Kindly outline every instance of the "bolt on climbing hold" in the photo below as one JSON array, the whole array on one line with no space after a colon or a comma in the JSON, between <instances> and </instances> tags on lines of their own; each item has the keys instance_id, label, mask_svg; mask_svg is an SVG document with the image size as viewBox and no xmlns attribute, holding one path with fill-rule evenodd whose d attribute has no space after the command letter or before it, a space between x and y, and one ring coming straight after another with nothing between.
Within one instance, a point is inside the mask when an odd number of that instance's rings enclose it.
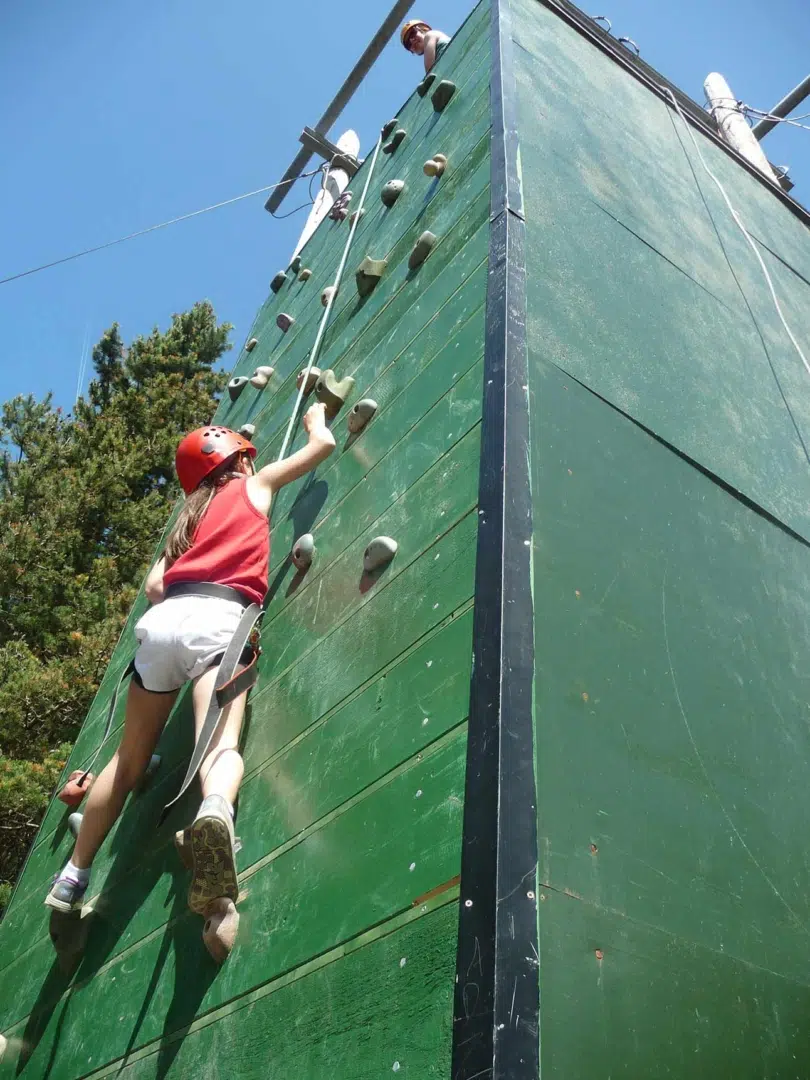
<instances>
[{"instance_id":1,"label":"bolt on climbing hold","mask_svg":"<svg viewBox=\"0 0 810 1080\"><path fill-rule=\"evenodd\" d=\"M238 429L237 433L248 440L252 440L255 434L256 430L256 426L250 423L245 423Z\"/></svg>"},{"instance_id":2,"label":"bolt on climbing hold","mask_svg":"<svg viewBox=\"0 0 810 1080\"><path fill-rule=\"evenodd\" d=\"M205 914L206 919L203 930L203 941L206 948L214 960L220 964L224 962L232 950L237 936L240 917L233 900L224 896L212 901L208 904Z\"/></svg>"},{"instance_id":3,"label":"bolt on climbing hold","mask_svg":"<svg viewBox=\"0 0 810 1080\"><path fill-rule=\"evenodd\" d=\"M299 570L305 570L309 568L312 562L315 550L315 544L313 535L309 532L299 537L292 548L291 557L294 564Z\"/></svg>"},{"instance_id":4,"label":"bolt on climbing hold","mask_svg":"<svg viewBox=\"0 0 810 1080\"><path fill-rule=\"evenodd\" d=\"M321 375L321 370L316 366L312 366L309 370L304 391L305 394L309 394L316 386L317 382ZM296 382L296 387L300 390L306 372L306 368L299 373Z\"/></svg>"},{"instance_id":5,"label":"bolt on climbing hold","mask_svg":"<svg viewBox=\"0 0 810 1080\"><path fill-rule=\"evenodd\" d=\"M297 274L301 267L301 256L297 254L293 259L289 265L289 268L293 274Z\"/></svg>"},{"instance_id":6,"label":"bolt on climbing hold","mask_svg":"<svg viewBox=\"0 0 810 1080\"><path fill-rule=\"evenodd\" d=\"M447 163L447 156L438 152L435 156L424 163L423 170L426 175L437 178L442 176L445 170Z\"/></svg>"},{"instance_id":7,"label":"bolt on climbing hold","mask_svg":"<svg viewBox=\"0 0 810 1080\"><path fill-rule=\"evenodd\" d=\"M245 350L250 353L255 348L258 343L258 339L254 337L248 340L245 346Z\"/></svg>"},{"instance_id":8,"label":"bolt on climbing hold","mask_svg":"<svg viewBox=\"0 0 810 1080\"><path fill-rule=\"evenodd\" d=\"M276 324L285 334L295 322L295 318L285 312L280 312L276 319Z\"/></svg>"},{"instance_id":9,"label":"bolt on climbing hold","mask_svg":"<svg viewBox=\"0 0 810 1080\"><path fill-rule=\"evenodd\" d=\"M403 141L408 133L402 128L396 130L390 141L383 146L383 153L388 154L393 154Z\"/></svg>"},{"instance_id":10,"label":"bolt on climbing hold","mask_svg":"<svg viewBox=\"0 0 810 1080\"><path fill-rule=\"evenodd\" d=\"M368 296L377 285L387 266L387 259L376 260L367 255L356 271L355 275L358 293L362 297Z\"/></svg>"},{"instance_id":11,"label":"bolt on climbing hold","mask_svg":"<svg viewBox=\"0 0 810 1080\"><path fill-rule=\"evenodd\" d=\"M312 270L309 268L305 268L300 271L298 276L298 280L302 282L306 281L310 278L312 274Z\"/></svg>"},{"instance_id":12,"label":"bolt on climbing hold","mask_svg":"<svg viewBox=\"0 0 810 1080\"><path fill-rule=\"evenodd\" d=\"M425 97L436 78L436 73L434 72L426 75L424 79L416 86L416 91L419 96L423 98Z\"/></svg>"},{"instance_id":13,"label":"bolt on climbing hold","mask_svg":"<svg viewBox=\"0 0 810 1080\"><path fill-rule=\"evenodd\" d=\"M349 219L352 224L357 220L362 218L366 212L365 208L362 208L355 211L351 214Z\"/></svg>"},{"instance_id":14,"label":"bolt on climbing hold","mask_svg":"<svg viewBox=\"0 0 810 1080\"><path fill-rule=\"evenodd\" d=\"M274 373L274 368L270 366L258 366L253 375L249 380L252 386L258 389L263 389L267 384Z\"/></svg>"},{"instance_id":15,"label":"bolt on climbing hold","mask_svg":"<svg viewBox=\"0 0 810 1080\"><path fill-rule=\"evenodd\" d=\"M337 292L335 286L328 286L321 292L321 300L322 306L326 307L331 299Z\"/></svg>"},{"instance_id":16,"label":"bolt on climbing hold","mask_svg":"<svg viewBox=\"0 0 810 1080\"><path fill-rule=\"evenodd\" d=\"M385 124L381 130L381 135L383 140L387 139L397 127L399 122L398 117L394 117Z\"/></svg>"},{"instance_id":17,"label":"bolt on climbing hold","mask_svg":"<svg viewBox=\"0 0 810 1080\"><path fill-rule=\"evenodd\" d=\"M332 369L326 369L321 374L316 383L315 391L319 401L326 405L327 414L334 416L338 413L354 386L355 381L352 377L348 376L341 380L338 380Z\"/></svg>"},{"instance_id":18,"label":"bolt on climbing hold","mask_svg":"<svg viewBox=\"0 0 810 1080\"><path fill-rule=\"evenodd\" d=\"M57 797L68 806L74 808L79 806L94 778L93 773L86 773L82 770L75 770L70 773L67 781Z\"/></svg>"},{"instance_id":19,"label":"bolt on climbing hold","mask_svg":"<svg viewBox=\"0 0 810 1080\"><path fill-rule=\"evenodd\" d=\"M283 271L279 271L274 277L271 282L270 287L273 293L278 293L282 286L287 280L287 274Z\"/></svg>"},{"instance_id":20,"label":"bolt on climbing hold","mask_svg":"<svg viewBox=\"0 0 810 1080\"><path fill-rule=\"evenodd\" d=\"M68 827L71 833L74 837L78 837L79 830L81 826L83 816L81 812L74 812L68 816Z\"/></svg>"},{"instance_id":21,"label":"bolt on climbing hold","mask_svg":"<svg viewBox=\"0 0 810 1080\"><path fill-rule=\"evenodd\" d=\"M405 185L404 181L400 179L392 179L385 184L381 190L381 199L384 205L389 209L394 204L404 189Z\"/></svg>"},{"instance_id":22,"label":"bolt on climbing hold","mask_svg":"<svg viewBox=\"0 0 810 1080\"><path fill-rule=\"evenodd\" d=\"M456 90L456 86L451 80L442 80L438 84L431 97L435 112L442 112L453 96Z\"/></svg>"},{"instance_id":23,"label":"bolt on climbing hold","mask_svg":"<svg viewBox=\"0 0 810 1080\"><path fill-rule=\"evenodd\" d=\"M375 414L378 408L377 402L370 398L363 398L354 405L349 414L347 420L348 429L350 433L355 434L362 431Z\"/></svg>"},{"instance_id":24,"label":"bolt on climbing hold","mask_svg":"<svg viewBox=\"0 0 810 1080\"><path fill-rule=\"evenodd\" d=\"M248 382L248 378L244 376L239 376L231 379L228 385L228 389L229 395L232 401L236 401L244 388Z\"/></svg>"},{"instance_id":25,"label":"bolt on climbing hold","mask_svg":"<svg viewBox=\"0 0 810 1080\"><path fill-rule=\"evenodd\" d=\"M421 234L413 248L408 261L409 269L413 270L420 266L425 260L435 245L436 241L436 235L429 231L426 231Z\"/></svg>"},{"instance_id":26,"label":"bolt on climbing hold","mask_svg":"<svg viewBox=\"0 0 810 1080\"><path fill-rule=\"evenodd\" d=\"M397 542L388 536L378 536L371 540L364 553L363 564L365 572L371 572L391 562L397 552L398 546Z\"/></svg>"}]
</instances>

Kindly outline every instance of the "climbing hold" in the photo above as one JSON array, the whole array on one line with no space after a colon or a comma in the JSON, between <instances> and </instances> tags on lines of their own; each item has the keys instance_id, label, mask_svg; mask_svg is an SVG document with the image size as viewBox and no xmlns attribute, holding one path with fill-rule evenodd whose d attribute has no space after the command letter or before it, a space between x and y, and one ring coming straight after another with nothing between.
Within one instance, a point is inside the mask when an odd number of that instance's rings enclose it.
<instances>
[{"instance_id":1,"label":"climbing hold","mask_svg":"<svg viewBox=\"0 0 810 1080\"><path fill-rule=\"evenodd\" d=\"M383 146L383 153L388 154L393 154L405 138L407 133L404 129L398 129L394 134L390 141Z\"/></svg>"},{"instance_id":2,"label":"climbing hold","mask_svg":"<svg viewBox=\"0 0 810 1080\"><path fill-rule=\"evenodd\" d=\"M174 838L175 847L179 858L184 867L189 871L193 871L193 858L191 845L190 828L187 828L176 831Z\"/></svg>"},{"instance_id":3,"label":"climbing hold","mask_svg":"<svg viewBox=\"0 0 810 1080\"><path fill-rule=\"evenodd\" d=\"M301 267L301 256L297 254L290 263L289 268L293 274L297 274Z\"/></svg>"},{"instance_id":4,"label":"climbing hold","mask_svg":"<svg viewBox=\"0 0 810 1080\"><path fill-rule=\"evenodd\" d=\"M258 389L263 389L267 384L274 372L274 368L269 366L258 366L253 375L249 380L252 386Z\"/></svg>"},{"instance_id":5,"label":"climbing hold","mask_svg":"<svg viewBox=\"0 0 810 1080\"><path fill-rule=\"evenodd\" d=\"M429 231L425 231L419 237L409 257L408 263L409 269L414 270L423 263L435 245L436 241L436 235Z\"/></svg>"},{"instance_id":6,"label":"climbing hold","mask_svg":"<svg viewBox=\"0 0 810 1080\"><path fill-rule=\"evenodd\" d=\"M446 80L441 80L431 96L431 98L435 112L442 112L453 96L457 87L452 81Z\"/></svg>"},{"instance_id":7,"label":"climbing hold","mask_svg":"<svg viewBox=\"0 0 810 1080\"><path fill-rule=\"evenodd\" d=\"M67 781L57 797L68 806L74 808L79 806L94 778L93 773L86 773L82 770L73 770L69 776Z\"/></svg>"},{"instance_id":8,"label":"climbing hold","mask_svg":"<svg viewBox=\"0 0 810 1080\"><path fill-rule=\"evenodd\" d=\"M274 277L271 282L270 287L274 294L278 292L287 280L287 274L283 271L279 271Z\"/></svg>"},{"instance_id":9,"label":"climbing hold","mask_svg":"<svg viewBox=\"0 0 810 1080\"><path fill-rule=\"evenodd\" d=\"M321 302L324 307L327 306L331 298L335 295L337 290L334 286L328 286L321 292Z\"/></svg>"},{"instance_id":10,"label":"climbing hold","mask_svg":"<svg viewBox=\"0 0 810 1080\"><path fill-rule=\"evenodd\" d=\"M238 930L240 916L232 899L223 896L211 901L208 905L205 914L206 919L203 931L203 941L207 950L215 961L220 964L226 960L234 945Z\"/></svg>"},{"instance_id":11,"label":"climbing hold","mask_svg":"<svg viewBox=\"0 0 810 1080\"><path fill-rule=\"evenodd\" d=\"M381 191L381 199L384 205L389 208L394 204L404 189L405 185L404 181L400 179L392 179L385 184Z\"/></svg>"},{"instance_id":12,"label":"climbing hold","mask_svg":"<svg viewBox=\"0 0 810 1080\"><path fill-rule=\"evenodd\" d=\"M339 381L331 369L326 369L321 374L316 384L315 391L319 401L326 405L327 414L333 416L337 414L353 388L355 380L350 375Z\"/></svg>"},{"instance_id":13,"label":"climbing hold","mask_svg":"<svg viewBox=\"0 0 810 1080\"><path fill-rule=\"evenodd\" d=\"M294 317L286 313L280 312L276 319L276 324L282 331L286 333L295 321Z\"/></svg>"},{"instance_id":14,"label":"climbing hold","mask_svg":"<svg viewBox=\"0 0 810 1080\"><path fill-rule=\"evenodd\" d=\"M237 433L248 440L251 440L255 434L256 430L256 426L250 423L246 423L241 425Z\"/></svg>"},{"instance_id":15,"label":"climbing hold","mask_svg":"<svg viewBox=\"0 0 810 1080\"><path fill-rule=\"evenodd\" d=\"M330 219L339 221L343 221L346 217L348 213L348 208L353 196L351 191L344 191L335 201L329 213Z\"/></svg>"},{"instance_id":16,"label":"climbing hold","mask_svg":"<svg viewBox=\"0 0 810 1080\"><path fill-rule=\"evenodd\" d=\"M314 536L310 533L305 533L295 543L292 549L291 557L294 564L299 570L306 570L311 565L315 549Z\"/></svg>"},{"instance_id":17,"label":"climbing hold","mask_svg":"<svg viewBox=\"0 0 810 1080\"><path fill-rule=\"evenodd\" d=\"M249 340L245 346L245 350L250 353L255 348L258 343L258 339L254 337Z\"/></svg>"},{"instance_id":18,"label":"climbing hold","mask_svg":"<svg viewBox=\"0 0 810 1080\"><path fill-rule=\"evenodd\" d=\"M232 401L236 401L237 399L248 382L248 378L244 376L239 376L231 379L228 385L228 391Z\"/></svg>"},{"instance_id":19,"label":"climbing hold","mask_svg":"<svg viewBox=\"0 0 810 1080\"><path fill-rule=\"evenodd\" d=\"M83 815L79 812L74 812L68 816L68 827L74 838L78 836L79 830L81 826Z\"/></svg>"},{"instance_id":20,"label":"climbing hold","mask_svg":"<svg viewBox=\"0 0 810 1080\"><path fill-rule=\"evenodd\" d=\"M8 1042L5 1036L0 1035L0 1063L2 1060L4 1055L7 1048Z\"/></svg>"},{"instance_id":21,"label":"climbing hold","mask_svg":"<svg viewBox=\"0 0 810 1080\"><path fill-rule=\"evenodd\" d=\"M357 402L353 407L348 416L347 422L350 433L355 434L362 431L375 414L378 408L377 402L370 398L365 398Z\"/></svg>"},{"instance_id":22,"label":"climbing hold","mask_svg":"<svg viewBox=\"0 0 810 1080\"><path fill-rule=\"evenodd\" d=\"M310 278L312 274L312 270L309 268L305 268L300 271L298 278L300 282L305 282Z\"/></svg>"},{"instance_id":23,"label":"climbing hold","mask_svg":"<svg viewBox=\"0 0 810 1080\"><path fill-rule=\"evenodd\" d=\"M353 212L350 216L350 223L353 224L357 220L362 218L365 214L365 208L361 208Z\"/></svg>"},{"instance_id":24,"label":"climbing hold","mask_svg":"<svg viewBox=\"0 0 810 1080\"><path fill-rule=\"evenodd\" d=\"M90 920L81 918L81 911L63 912L53 910L49 922L49 935L56 952L60 970L66 975L72 974L78 965L85 947Z\"/></svg>"},{"instance_id":25,"label":"climbing hold","mask_svg":"<svg viewBox=\"0 0 810 1080\"><path fill-rule=\"evenodd\" d=\"M438 152L433 158L428 160L423 166L423 170L426 175L437 178L442 176L447 164L447 156Z\"/></svg>"},{"instance_id":26,"label":"climbing hold","mask_svg":"<svg viewBox=\"0 0 810 1080\"><path fill-rule=\"evenodd\" d=\"M427 93L436 78L436 73L434 72L426 75L424 79L416 86L416 91L419 96L423 98Z\"/></svg>"},{"instance_id":27,"label":"climbing hold","mask_svg":"<svg viewBox=\"0 0 810 1080\"><path fill-rule=\"evenodd\" d=\"M388 536L378 536L371 540L364 553L363 562L364 570L369 573L389 563L395 557L398 547L397 542Z\"/></svg>"},{"instance_id":28,"label":"climbing hold","mask_svg":"<svg viewBox=\"0 0 810 1080\"><path fill-rule=\"evenodd\" d=\"M311 393L321 375L321 369L316 366L312 366L309 370L304 391L305 395ZM300 390L306 372L306 368L299 373L296 382L297 388Z\"/></svg>"},{"instance_id":29,"label":"climbing hold","mask_svg":"<svg viewBox=\"0 0 810 1080\"><path fill-rule=\"evenodd\" d=\"M160 767L161 761L161 755L153 754L137 786L137 790L141 793L150 787L152 782Z\"/></svg>"},{"instance_id":30,"label":"climbing hold","mask_svg":"<svg viewBox=\"0 0 810 1080\"><path fill-rule=\"evenodd\" d=\"M383 140L387 139L397 127L399 121L397 117L394 117L385 124L381 130L381 135Z\"/></svg>"},{"instance_id":31,"label":"climbing hold","mask_svg":"<svg viewBox=\"0 0 810 1080\"><path fill-rule=\"evenodd\" d=\"M376 260L366 255L355 274L358 293L362 298L370 295L382 276L387 266L387 259Z\"/></svg>"}]
</instances>

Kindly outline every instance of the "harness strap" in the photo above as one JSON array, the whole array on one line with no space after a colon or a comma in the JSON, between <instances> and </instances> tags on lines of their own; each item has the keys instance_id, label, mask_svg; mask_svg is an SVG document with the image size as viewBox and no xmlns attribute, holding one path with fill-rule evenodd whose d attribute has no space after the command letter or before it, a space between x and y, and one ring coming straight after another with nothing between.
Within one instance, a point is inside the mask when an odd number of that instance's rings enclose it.
<instances>
[{"instance_id":1,"label":"harness strap","mask_svg":"<svg viewBox=\"0 0 810 1080\"><path fill-rule=\"evenodd\" d=\"M235 674L243 650L251 638L257 623L264 613L259 604L249 604L244 610L237 628L226 650L219 668L218 685L214 690L182 784L178 793L163 809L158 824L162 824L171 809L182 797L195 777L208 751L224 707L255 682L257 677L256 662L258 654L258 645L254 643L254 658L243 673ZM242 681L243 674L248 676Z\"/></svg>"},{"instance_id":2,"label":"harness strap","mask_svg":"<svg viewBox=\"0 0 810 1080\"><path fill-rule=\"evenodd\" d=\"M135 671L133 658L121 674L109 703L105 727L102 739L96 751L78 783L82 786L91 771L106 741L111 729L122 684L125 679Z\"/></svg>"}]
</instances>

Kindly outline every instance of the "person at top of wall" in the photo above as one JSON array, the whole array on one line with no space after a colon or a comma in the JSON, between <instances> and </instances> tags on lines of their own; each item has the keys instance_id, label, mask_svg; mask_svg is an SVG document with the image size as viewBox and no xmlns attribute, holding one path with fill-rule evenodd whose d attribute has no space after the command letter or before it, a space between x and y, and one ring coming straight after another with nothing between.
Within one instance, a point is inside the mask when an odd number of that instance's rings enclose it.
<instances>
[{"instance_id":1,"label":"person at top of wall","mask_svg":"<svg viewBox=\"0 0 810 1080\"><path fill-rule=\"evenodd\" d=\"M90 789L74 851L48 892L44 905L63 913L80 908L87 887L93 859L147 766L180 689L191 680L195 727L198 735L217 684L220 663L247 605L262 603L267 592L270 543L268 515L275 492L325 461L335 447L335 438L327 426L324 404L313 404L303 417L308 443L289 457L254 471L255 446L234 431L213 424L185 435L176 452L176 469L187 499L169 534L164 551L147 577L145 589L151 606L134 628L138 642L120 746ZM247 689L225 706L199 771L203 801L189 831L194 868L188 903L197 911L222 894L222 872L236 880L233 809L244 771L239 745ZM193 593L204 582L206 595ZM247 666L244 654L238 672Z\"/></svg>"},{"instance_id":2,"label":"person at top of wall","mask_svg":"<svg viewBox=\"0 0 810 1080\"><path fill-rule=\"evenodd\" d=\"M406 50L414 54L423 56L426 73L430 71L442 54L451 40L449 36L441 31L433 29L425 22L421 20L409 20L403 26L401 32L401 41Z\"/></svg>"}]
</instances>

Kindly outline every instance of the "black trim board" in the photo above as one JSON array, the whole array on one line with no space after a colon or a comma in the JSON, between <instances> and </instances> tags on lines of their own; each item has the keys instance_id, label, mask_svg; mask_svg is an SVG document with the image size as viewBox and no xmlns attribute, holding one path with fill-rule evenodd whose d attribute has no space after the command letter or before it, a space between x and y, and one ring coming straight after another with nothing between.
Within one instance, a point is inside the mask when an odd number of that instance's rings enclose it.
<instances>
[{"instance_id":1,"label":"black trim board","mask_svg":"<svg viewBox=\"0 0 810 1080\"><path fill-rule=\"evenodd\" d=\"M518 162L515 91L509 0L491 0L492 67L491 78L492 133L490 245L487 305L472 672L462 848L460 910L453 1029L452 1078L456 1080L490 1077L494 1080L536 1080L539 1074L539 967L536 888L537 852L537 807L534 767L533 702L534 655L531 574L532 512L528 451L529 429L526 329L525 232Z\"/></svg>"}]
</instances>

